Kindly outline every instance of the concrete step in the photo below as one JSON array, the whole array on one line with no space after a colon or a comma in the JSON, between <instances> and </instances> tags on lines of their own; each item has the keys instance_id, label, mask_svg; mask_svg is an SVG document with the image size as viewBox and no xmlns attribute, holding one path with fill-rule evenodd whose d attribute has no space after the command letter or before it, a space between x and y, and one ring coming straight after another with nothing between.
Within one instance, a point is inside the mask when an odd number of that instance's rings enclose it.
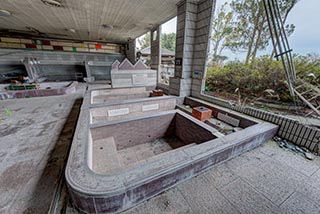
<instances>
[{"instance_id":1,"label":"concrete step","mask_svg":"<svg viewBox=\"0 0 320 214\"><path fill-rule=\"evenodd\" d=\"M121 167L119 156L114 139L113 137L108 137L110 138L107 138L96 140L93 143L92 155L93 161L92 165L93 171L100 174L104 174L113 172L119 170Z\"/></svg>"},{"instance_id":2,"label":"concrete step","mask_svg":"<svg viewBox=\"0 0 320 214\"><path fill-rule=\"evenodd\" d=\"M176 105L176 108L188 114L192 114L192 108L190 108L192 107L188 108L184 105Z\"/></svg>"}]
</instances>

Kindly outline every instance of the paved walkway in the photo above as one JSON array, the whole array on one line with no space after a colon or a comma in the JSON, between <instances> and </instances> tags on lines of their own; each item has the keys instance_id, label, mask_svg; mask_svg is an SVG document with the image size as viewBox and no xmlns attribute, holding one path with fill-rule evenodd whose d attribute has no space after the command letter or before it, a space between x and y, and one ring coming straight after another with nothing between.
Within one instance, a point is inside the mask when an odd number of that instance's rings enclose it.
<instances>
[{"instance_id":1,"label":"paved walkway","mask_svg":"<svg viewBox=\"0 0 320 214\"><path fill-rule=\"evenodd\" d=\"M309 161L298 155L280 149L275 142L270 141L258 148L219 165L204 173L190 180L178 185L166 192L124 213L126 214L177 213L242 213L320 213L320 159L318 156L314 161Z\"/></svg>"},{"instance_id":2,"label":"paved walkway","mask_svg":"<svg viewBox=\"0 0 320 214\"><path fill-rule=\"evenodd\" d=\"M224 213L228 214L237 213L255 213L259 214L272 213L315 213L320 214L320 157L317 157L312 161L307 160L303 157L294 153L280 149L275 142L271 141L255 149L228 161L215 166L206 172L196 177L178 185L171 189L123 213L124 214L184 214L188 213L201 214L216 214ZM67 213L79 213L69 205Z\"/></svg>"},{"instance_id":3,"label":"paved walkway","mask_svg":"<svg viewBox=\"0 0 320 214\"><path fill-rule=\"evenodd\" d=\"M77 121L77 116L81 103L77 99L82 97L85 87L81 85L78 93L70 95L7 100L0 101L0 207L0 214L43 214L48 212L51 203L63 172L64 164L72 138L72 132Z\"/></svg>"}]
</instances>

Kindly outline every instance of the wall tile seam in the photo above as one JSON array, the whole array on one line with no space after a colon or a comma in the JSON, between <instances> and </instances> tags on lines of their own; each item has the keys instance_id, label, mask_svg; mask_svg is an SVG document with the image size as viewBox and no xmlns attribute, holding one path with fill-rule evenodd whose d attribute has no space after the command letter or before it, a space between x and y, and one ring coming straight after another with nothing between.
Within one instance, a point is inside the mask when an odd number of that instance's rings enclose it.
<instances>
[{"instance_id":1,"label":"wall tile seam","mask_svg":"<svg viewBox=\"0 0 320 214\"><path fill-rule=\"evenodd\" d=\"M186 18L185 16L182 16L185 15L185 11L184 13L182 13L176 17L178 18L176 19L179 19L179 16L181 16L184 18L179 20L177 20L177 27L179 25L183 25L182 22L184 22L185 24Z\"/></svg>"},{"instance_id":2,"label":"wall tile seam","mask_svg":"<svg viewBox=\"0 0 320 214\"><path fill-rule=\"evenodd\" d=\"M195 41L194 45L200 47L198 46L203 46L203 45L207 46L207 43L205 42L199 42ZM204 50L203 48L202 51ZM196 40L197 40L197 39L196 38ZM203 55L203 57L204 57L204 56ZM205 56L205 58L206 58L206 57Z\"/></svg>"},{"instance_id":3,"label":"wall tile seam","mask_svg":"<svg viewBox=\"0 0 320 214\"><path fill-rule=\"evenodd\" d=\"M196 21L198 23L203 22L204 20L204 23L207 19L211 20L211 16L209 14L208 16L200 18L200 19Z\"/></svg>"},{"instance_id":4,"label":"wall tile seam","mask_svg":"<svg viewBox=\"0 0 320 214\"><path fill-rule=\"evenodd\" d=\"M176 37L176 39L183 39L185 37L183 36L180 36ZM195 38L194 36L193 38Z\"/></svg>"},{"instance_id":5,"label":"wall tile seam","mask_svg":"<svg viewBox=\"0 0 320 214\"><path fill-rule=\"evenodd\" d=\"M197 12L200 14L207 10L212 10L210 8L214 6L210 5L212 6L209 8L205 7L204 9L201 10L201 9ZM199 3L198 7L198 9L200 5Z\"/></svg>"},{"instance_id":6,"label":"wall tile seam","mask_svg":"<svg viewBox=\"0 0 320 214\"><path fill-rule=\"evenodd\" d=\"M195 19L191 19L186 17L186 19L185 17L186 22L190 22L191 24L189 25L193 25L197 24L197 20Z\"/></svg>"},{"instance_id":7,"label":"wall tile seam","mask_svg":"<svg viewBox=\"0 0 320 214\"><path fill-rule=\"evenodd\" d=\"M177 13L176 17L183 16L185 16L183 15L187 12L184 10L180 10L182 11L177 11ZM181 21L185 20L183 19L179 20Z\"/></svg>"},{"instance_id":8,"label":"wall tile seam","mask_svg":"<svg viewBox=\"0 0 320 214\"><path fill-rule=\"evenodd\" d=\"M198 27L197 25L197 28L195 30L200 33L201 30L207 31L207 29L211 26L209 25L204 25L206 26ZM199 35L197 33L197 38L200 36L207 35L207 33L203 33L205 34Z\"/></svg>"},{"instance_id":9,"label":"wall tile seam","mask_svg":"<svg viewBox=\"0 0 320 214\"><path fill-rule=\"evenodd\" d=\"M186 11L183 12L186 13L190 14L190 16L195 16L199 13L195 12L186 10ZM188 9L188 8L187 7L187 9ZM182 13L181 12L181 14L182 14Z\"/></svg>"},{"instance_id":10,"label":"wall tile seam","mask_svg":"<svg viewBox=\"0 0 320 214\"><path fill-rule=\"evenodd\" d=\"M203 53L203 50L194 50L195 53Z\"/></svg>"},{"instance_id":11,"label":"wall tile seam","mask_svg":"<svg viewBox=\"0 0 320 214\"><path fill-rule=\"evenodd\" d=\"M197 27L193 28L188 27L185 29L193 31L197 31L199 29L195 28ZM196 37L195 36L195 38L196 38Z\"/></svg>"}]
</instances>

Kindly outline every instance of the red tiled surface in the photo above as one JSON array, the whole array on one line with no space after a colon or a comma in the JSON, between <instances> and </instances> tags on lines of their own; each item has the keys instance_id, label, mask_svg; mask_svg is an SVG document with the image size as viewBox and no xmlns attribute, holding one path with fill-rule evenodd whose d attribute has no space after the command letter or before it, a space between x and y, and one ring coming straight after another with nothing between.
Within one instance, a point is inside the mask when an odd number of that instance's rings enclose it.
<instances>
[{"instance_id":1,"label":"red tiled surface","mask_svg":"<svg viewBox=\"0 0 320 214\"><path fill-rule=\"evenodd\" d=\"M199 107L197 107L193 108L192 112L192 116L198 119L199 120L204 121L210 118L211 118L212 114L212 110L209 109L205 107L201 106Z\"/></svg>"},{"instance_id":2,"label":"red tiled surface","mask_svg":"<svg viewBox=\"0 0 320 214\"><path fill-rule=\"evenodd\" d=\"M163 90L160 90L156 89L151 92L151 97L161 96L165 95L164 94Z\"/></svg>"}]
</instances>

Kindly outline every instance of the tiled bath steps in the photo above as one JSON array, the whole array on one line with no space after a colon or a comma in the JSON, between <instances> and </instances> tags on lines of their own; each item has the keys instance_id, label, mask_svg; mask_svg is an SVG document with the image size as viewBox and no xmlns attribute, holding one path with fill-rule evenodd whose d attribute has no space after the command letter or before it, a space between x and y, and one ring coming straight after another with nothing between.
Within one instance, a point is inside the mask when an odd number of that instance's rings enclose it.
<instances>
[{"instance_id":1,"label":"tiled bath steps","mask_svg":"<svg viewBox=\"0 0 320 214\"><path fill-rule=\"evenodd\" d=\"M244 129L238 126L240 125L234 126L233 126L229 124L228 123L218 119L218 117L214 117L214 116L204 121L204 122L209 125L218 130L218 131L224 135L227 135L237 131ZM177 105L176 108L190 115L192 115L192 109L190 106L181 104L182 105ZM233 120L237 120L235 119L233 118Z\"/></svg>"},{"instance_id":2,"label":"tiled bath steps","mask_svg":"<svg viewBox=\"0 0 320 214\"><path fill-rule=\"evenodd\" d=\"M285 116L255 108L249 106L245 106L237 105L226 100L221 99L214 97L206 95L201 95L200 98L188 97L184 98L184 104L189 105L192 107L201 105L207 107L211 109L218 106L223 112L227 112L231 111L236 112L239 114L250 116L259 119L279 126L279 129L276 135L301 147L304 147L313 152L320 155L320 129L309 125L303 124L307 121L304 121L299 118L297 120ZM317 122L314 123L317 124Z\"/></svg>"}]
</instances>

